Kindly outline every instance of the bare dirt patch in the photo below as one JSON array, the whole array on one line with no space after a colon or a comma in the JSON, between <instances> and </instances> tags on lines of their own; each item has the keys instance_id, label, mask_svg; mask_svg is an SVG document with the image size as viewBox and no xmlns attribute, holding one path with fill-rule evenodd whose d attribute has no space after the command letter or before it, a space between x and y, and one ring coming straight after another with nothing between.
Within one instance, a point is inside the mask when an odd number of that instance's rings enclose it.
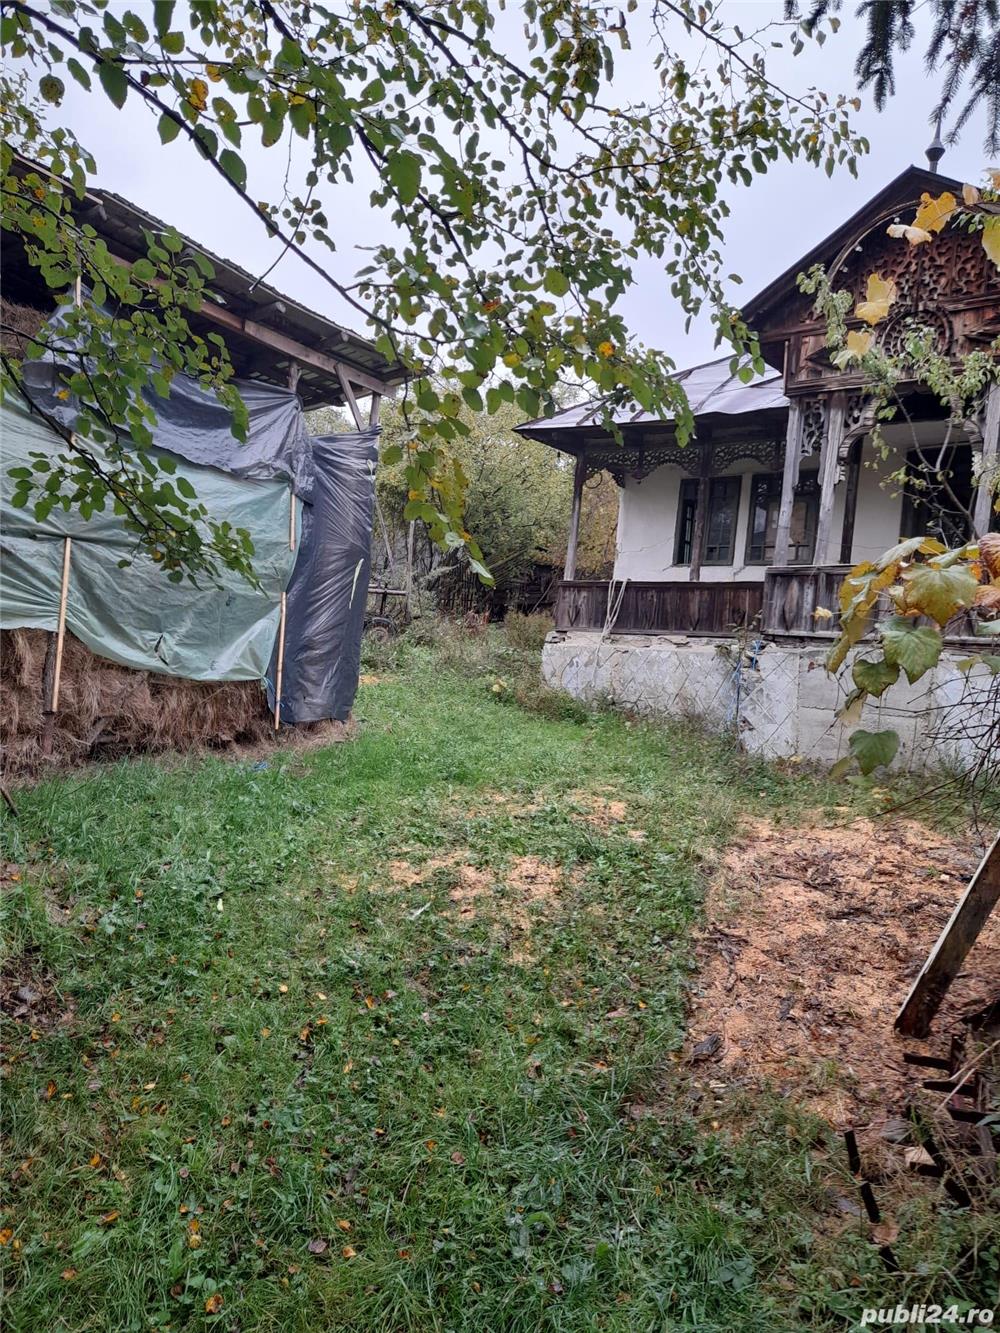
<instances>
[{"instance_id":1,"label":"bare dirt patch","mask_svg":"<svg viewBox=\"0 0 1000 1333\"><path fill-rule=\"evenodd\" d=\"M936 835L917 823L859 820L838 828L781 829L766 821L754 822L722 861L707 896L705 926L697 946L701 970L694 988L687 1057L708 1080L728 1086L768 1081L839 1126L878 1120L902 1106L915 1075L903 1063L904 1050L940 1051L963 1014L976 1012L1000 992L1000 921L995 916L985 928L939 1012L930 1044L907 1042L892 1033L893 1019L978 860L970 844Z\"/></svg>"},{"instance_id":2,"label":"bare dirt patch","mask_svg":"<svg viewBox=\"0 0 1000 1333\"><path fill-rule=\"evenodd\" d=\"M391 889L399 892L424 884L438 871L447 870L450 886L447 891L448 905L439 913L465 927L480 919L487 920L496 945L508 948L512 962L531 962L530 940L536 912L555 906L571 879L560 866L532 855L514 857L505 869L497 870L474 865L469 849L459 849L427 860L417 865L403 859L391 860L388 865Z\"/></svg>"}]
</instances>

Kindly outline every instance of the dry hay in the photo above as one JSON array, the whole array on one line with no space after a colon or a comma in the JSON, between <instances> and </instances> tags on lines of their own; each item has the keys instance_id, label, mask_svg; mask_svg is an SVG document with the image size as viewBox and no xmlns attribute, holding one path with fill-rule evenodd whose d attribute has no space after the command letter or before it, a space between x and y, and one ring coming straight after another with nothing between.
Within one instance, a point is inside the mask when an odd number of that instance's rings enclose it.
<instances>
[{"instance_id":1,"label":"dry hay","mask_svg":"<svg viewBox=\"0 0 1000 1333\"><path fill-rule=\"evenodd\" d=\"M978 861L968 845L931 832L917 823L858 820L842 827L783 830L766 821L754 822L724 859L709 890L704 928L698 946L701 969L694 991L687 1056L716 1090L767 1081L838 1126L882 1122L887 1112L899 1112L915 1077L903 1062L903 1050L940 1050L942 1043L907 1043L893 1033L893 1019ZM1000 920L995 915L986 927L940 1009L933 1031L946 1035L960 1026L961 1015L983 1009L1000 991Z\"/></svg>"},{"instance_id":2,"label":"dry hay","mask_svg":"<svg viewBox=\"0 0 1000 1333\"><path fill-rule=\"evenodd\" d=\"M3 677L3 705L0 715L3 772L28 778L47 768L130 754L240 747L291 744L297 749L308 749L346 738L346 725L332 722L309 728L285 728L276 740L263 688L256 682L198 682L123 667L95 655L70 634L66 634L60 693L60 708L52 734L51 757L43 757L43 668L49 637L46 631L18 629L0 634L0 665Z\"/></svg>"},{"instance_id":3,"label":"dry hay","mask_svg":"<svg viewBox=\"0 0 1000 1333\"><path fill-rule=\"evenodd\" d=\"M0 348L8 356L18 361L23 360L28 345L48 318L46 313L35 308L10 301L0 295Z\"/></svg>"}]
</instances>

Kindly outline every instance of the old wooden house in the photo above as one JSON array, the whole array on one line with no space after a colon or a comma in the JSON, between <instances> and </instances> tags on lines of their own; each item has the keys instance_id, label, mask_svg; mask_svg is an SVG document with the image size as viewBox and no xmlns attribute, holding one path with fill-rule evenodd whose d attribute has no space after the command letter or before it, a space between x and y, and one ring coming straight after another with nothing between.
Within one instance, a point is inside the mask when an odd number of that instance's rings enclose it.
<instances>
[{"instance_id":1,"label":"old wooden house","mask_svg":"<svg viewBox=\"0 0 1000 1333\"><path fill-rule=\"evenodd\" d=\"M1000 427L1000 387L995 384L959 438L948 435L940 406L916 384L904 393L905 418L884 428L888 458L871 443L873 405L859 373L831 363L823 324L796 278L816 263L837 271L837 285L860 299L869 273L894 277L899 297L878 335L892 344L913 317L936 331L941 351L957 354L988 345L1000 332L1000 275L975 236L948 228L930 245L911 246L886 236L887 224L912 214L923 192L961 191L961 183L912 166L748 303L743 312L759 333L769 372L745 385L730 373L728 357L680 372L696 421L696 440L681 448L669 425L638 408L615 411L621 442L603 425L600 402L585 403L522 426L523 433L574 456L576 486L567 562L556 605L556 629L544 650L545 677L582 697L606 697L641 712L696 713L714 720L737 719L748 748L772 755L831 756L843 746L842 728L831 726L838 687L818 666L838 622L814 616L817 608L836 608L840 581L853 563L876 557L904 536L937 528L948 543L981 533L995 521L988 485L977 485L976 455L995 465ZM599 470L610 470L621 490L615 571L610 581L577 581L574 558L583 486ZM888 479L906 467L913 446L941 448L949 495L931 510L924 490ZM893 687L878 705L901 732L903 761L918 753L929 722L906 683ZM930 687L952 698L965 684L954 666L976 628L968 615L948 626L956 652L946 653ZM742 648L732 648L736 630L742 631Z\"/></svg>"}]
</instances>

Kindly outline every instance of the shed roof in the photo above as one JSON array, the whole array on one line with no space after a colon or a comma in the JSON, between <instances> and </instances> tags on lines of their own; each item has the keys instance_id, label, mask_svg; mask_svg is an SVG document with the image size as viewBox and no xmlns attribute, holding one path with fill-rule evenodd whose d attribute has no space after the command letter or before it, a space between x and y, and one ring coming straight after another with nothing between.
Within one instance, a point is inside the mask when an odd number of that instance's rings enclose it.
<instances>
[{"instance_id":1,"label":"shed roof","mask_svg":"<svg viewBox=\"0 0 1000 1333\"><path fill-rule=\"evenodd\" d=\"M745 385L730 371L731 357L722 358L679 371L673 378L683 385L696 420L716 416L740 416L766 410L787 408L788 401L782 390L782 375L771 368ZM522 424L515 429L522 435L560 448L565 447L560 433L571 431L601 430L605 421L606 399L596 397L568 407L550 417L539 418ZM611 416L615 424L622 427L661 424L661 418L636 404L614 406Z\"/></svg>"},{"instance_id":2,"label":"shed roof","mask_svg":"<svg viewBox=\"0 0 1000 1333\"><path fill-rule=\"evenodd\" d=\"M287 296L232 261L218 255L180 232L189 248L206 256L216 270L202 314L187 316L197 329L210 326L223 333L239 377L286 387L293 361L300 369L297 391L306 408L345 403L346 397L335 364L339 362L359 393L389 391L407 378L403 366L387 361L369 340ZM160 234L169 224L109 190L90 187L80 210L118 258L130 262L147 253L143 229ZM9 297L30 304L52 297L27 261L17 238L4 234L4 284ZM44 168L23 158L13 169L46 173Z\"/></svg>"}]
</instances>

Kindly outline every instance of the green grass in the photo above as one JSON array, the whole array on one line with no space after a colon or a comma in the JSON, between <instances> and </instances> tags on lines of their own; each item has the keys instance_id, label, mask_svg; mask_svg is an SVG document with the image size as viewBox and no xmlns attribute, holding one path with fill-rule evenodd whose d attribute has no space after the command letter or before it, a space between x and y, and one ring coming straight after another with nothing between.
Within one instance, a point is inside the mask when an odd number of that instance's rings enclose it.
<instances>
[{"instance_id":1,"label":"green grass","mask_svg":"<svg viewBox=\"0 0 1000 1333\"><path fill-rule=\"evenodd\" d=\"M777 1096L743 1106L739 1133L713 1127L672 1056L683 1041L689 930L698 913L703 849L723 846L745 810L794 821L803 808L844 803L844 790L741 761L691 728L635 726L608 714L587 715L540 692L533 712L526 666L512 654L454 645L388 649L392 674L359 694L360 737L352 743L267 762L123 763L19 792L20 818L3 829L24 877L4 888L6 972L40 993L30 1017L6 1022L3 1192L5 1327L11 1330L439 1330L698 1330L702 1333L847 1328L889 1283L860 1231L824 1243L821 1222L839 1155L818 1127ZM923 1238L912 1263L958 1269L973 1225L958 1218ZM510 887L524 856L558 869L562 888L535 901ZM603 831L587 820L589 792L627 801L628 821ZM990 1275L985 1254L948 1289L974 1297ZM472 915L459 914L463 862L479 871ZM393 887L390 860L426 870L420 882ZM911 1288L894 1278L893 1303Z\"/></svg>"}]
</instances>

